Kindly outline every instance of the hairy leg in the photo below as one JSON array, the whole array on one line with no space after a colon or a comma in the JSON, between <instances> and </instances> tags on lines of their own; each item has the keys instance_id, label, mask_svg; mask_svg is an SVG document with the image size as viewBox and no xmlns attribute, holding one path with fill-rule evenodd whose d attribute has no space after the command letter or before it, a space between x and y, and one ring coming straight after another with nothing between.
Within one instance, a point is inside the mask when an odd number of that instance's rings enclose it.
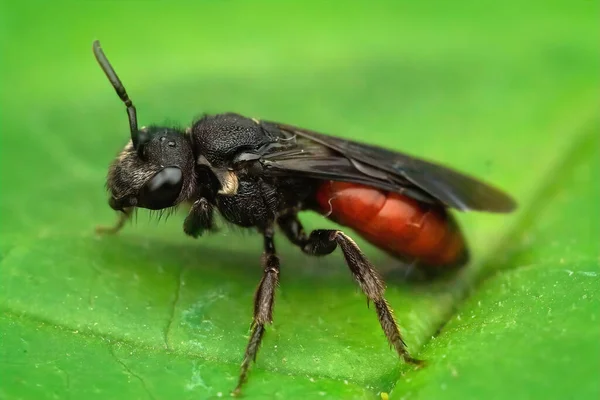
<instances>
[{"instance_id":1,"label":"hairy leg","mask_svg":"<svg viewBox=\"0 0 600 400\"><path fill-rule=\"evenodd\" d=\"M275 291L279 281L279 273L280 269L279 260L276 254L273 238L273 229L269 228L264 233L264 252L262 256L261 263L264 270L262 278L255 293L254 304L254 315L251 327L251 335L245 353L241 368L239 380L233 394L238 395L242 386L246 380L248 372L251 362L254 362L262 340L265 329L265 325L272 323L272 319Z\"/></svg>"},{"instance_id":2,"label":"hairy leg","mask_svg":"<svg viewBox=\"0 0 600 400\"><path fill-rule=\"evenodd\" d=\"M184 231L186 234L195 238L202 235L206 231L210 231L214 230L213 214L214 216L213 206L204 198L200 198L194 202L184 222Z\"/></svg>"},{"instance_id":3,"label":"hairy leg","mask_svg":"<svg viewBox=\"0 0 600 400\"><path fill-rule=\"evenodd\" d=\"M390 344L406 362L421 365L422 361L412 358L408 352L400 333L392 311L384 297L385 284L374 268L353 240L346 234L338 230L315 230L307 237L297 216L292 214L281 217L278 222L283 231L290 240L301 248L303 252L311 255L320 256L330 254L339 246L342 251L348 266L360 287L369 300L374 303L380 324Z\"/></svg>"}]
</instances>

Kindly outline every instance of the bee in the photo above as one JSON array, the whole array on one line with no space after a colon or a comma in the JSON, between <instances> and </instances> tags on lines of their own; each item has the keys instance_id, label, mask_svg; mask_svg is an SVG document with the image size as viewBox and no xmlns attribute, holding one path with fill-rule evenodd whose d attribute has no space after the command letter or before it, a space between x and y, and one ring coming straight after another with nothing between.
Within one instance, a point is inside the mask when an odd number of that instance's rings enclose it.
<instances>
[{"instance_id":1,"label":"bee","mask_svg":"<svg viewBox=\"0 0 600 400\"><path fill-rule=\"evenodd\" d=\"M277 122L261 121L233 113L206 115L184 130L172 127L154 126L138 128L136 110L123 85L96 40L93 45L93 53L126 108L130 129L130 140L108 170L107 187L110 194L109 207L122 213L115 227L103 231L114 233L121 229L136 207L160 211L186 202L192 205L183 224L184 233L195 238L214 230L214 216L216 212L232 224L257 230L264 238L262 263L263 275L255 294L251 334L244 354L239 380L233 394L238 394L246 380L251 362L255 359L268 324L272 324L275 293L279 282L280 264L274 241L276 227L307 255L325 256L340 248L354 278L369 301L374 304L379 322L390 344L404 361L413 364L422 363L410 355L389 305L384 297L384 282L368 259L349 235L338 229L319 229L306 233L297 215L306 209L319 212L338 224L352 229L369 242L404 262L409 261L424 271L438 271L463 266L469 259L468 247L458 225L449 213L449 209L506 213L516 209L515 201L500 190L449 168L401 153Z\"/></svg>"}]
</instances>

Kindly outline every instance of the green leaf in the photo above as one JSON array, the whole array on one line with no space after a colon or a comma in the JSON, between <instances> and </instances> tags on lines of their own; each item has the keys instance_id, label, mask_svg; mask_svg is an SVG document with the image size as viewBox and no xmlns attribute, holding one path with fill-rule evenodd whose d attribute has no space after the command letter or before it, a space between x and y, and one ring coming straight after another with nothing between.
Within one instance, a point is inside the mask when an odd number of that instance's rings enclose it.
<instances>
[{"instance_id":1,"label":"green leaf","mask_svg":"<svg viewBox=\"0 0 600 400\"><path fill-rule=\"evenodd\" d=\"M371 142L443 162L501 186L516 197L521 207L514 215L459 214L471 247L474 261L454 279L415 286L406 283L396 272L397 263L357 237L357 242L388 279L387 294L412 353L430 362L418 372L402 364L388 347L372 309L368 309L339 253L323 259L310 259L280 238L277 243L282 262L281 286L277 294L275 316L244 391L247 398L369 398L392 391L392 397L558 397L592 398L600 392L591 371L597 371L598 335L598 190L598 67L595 10L593 3L521 3L479 6L442 2L427 5L318 3L292 5L263 2L121 3L2 4L1 67L0 224L1 398L199 398L226 396L235 385L251 319L253 292L260 279L261 237L225 227L216 235L193 241L181 232L182 214L158 223L140 211L137 222L116 237L96 237L93 226L114 221L103 188L107 165L128 139L125 111L91 56L91 41L99 38L138 109L141 124L168 122L185 126L202 113L233 111ZM313 214L303 216L307 229L335 226Z\"/></svg>"},{"instance_id":2,"label":"green leaf","mask_svg":"<svg viewBox=\"0 0 600 400\"><path fill-rule=\"evenodd\" d=\"M536 202L538 208L535 218L526 218L514 229L510 243L505 249L509 258L504 261L490 260L488 269L480 278L476 288L437 335L425 347L420 356L432 361L426 370L407 374L397 382L392 398L405 399L415 398L454 399L467 393L470 398L500 399L563 398L575 397L585 399L597 398L600 388L597 376L600 366L600 313L600 246L598 240L600 233L598 201L600 197L600 168L598 124L593 129L556 170L554 176L559 178L540 193Z\"/></svg>"}]
</instances>

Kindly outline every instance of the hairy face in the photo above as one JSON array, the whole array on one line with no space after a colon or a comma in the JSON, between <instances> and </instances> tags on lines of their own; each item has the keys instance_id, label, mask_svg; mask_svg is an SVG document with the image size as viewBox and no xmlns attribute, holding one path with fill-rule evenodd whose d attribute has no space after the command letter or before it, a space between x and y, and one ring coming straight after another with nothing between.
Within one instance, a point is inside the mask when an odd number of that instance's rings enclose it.
<instances>
[{"instance_id":1,"label":"hairy face","mask_svg":"<svg viewBox=\"0 0 600 400\"><path fill-rule=\"evenodd\" d=\"M136 148L129 142L110 166L107 179L107 188L112 196L109 203L112 208L122 210L127 207L139 207L153 209L160 209L173 206L191 197L195 188L195 176L194 159L190 144L186 136L181 132L172 129L160 128L144 128L143 132L147 139Z\"/></svg>"}]
</instances>

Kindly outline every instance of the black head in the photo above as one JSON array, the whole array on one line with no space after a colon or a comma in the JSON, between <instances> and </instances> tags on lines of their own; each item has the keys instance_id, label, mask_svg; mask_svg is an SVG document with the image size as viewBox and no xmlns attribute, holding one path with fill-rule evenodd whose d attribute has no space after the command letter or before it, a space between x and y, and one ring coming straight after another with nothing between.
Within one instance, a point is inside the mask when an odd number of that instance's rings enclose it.
<instances>
[{"instance_id":1,"label":"black head","mask_svg":"<svg viewBox=\"0 0 600 400\"><path fill-rule=\"evenodd\" d=\"M138 207L156 210L172 207L191 197L195 187L194 157L190 140L183 131L174 128L152 127L138 129L136 110L128 96L124 87L103 52L98 41L94 41L93 49L96 58L121 99L126 104L130 127L131 140L111 165L108 173L107 187L111 194L109 205L116 210L123 210L130 207Z\"/></svg>"}]
</instances>

